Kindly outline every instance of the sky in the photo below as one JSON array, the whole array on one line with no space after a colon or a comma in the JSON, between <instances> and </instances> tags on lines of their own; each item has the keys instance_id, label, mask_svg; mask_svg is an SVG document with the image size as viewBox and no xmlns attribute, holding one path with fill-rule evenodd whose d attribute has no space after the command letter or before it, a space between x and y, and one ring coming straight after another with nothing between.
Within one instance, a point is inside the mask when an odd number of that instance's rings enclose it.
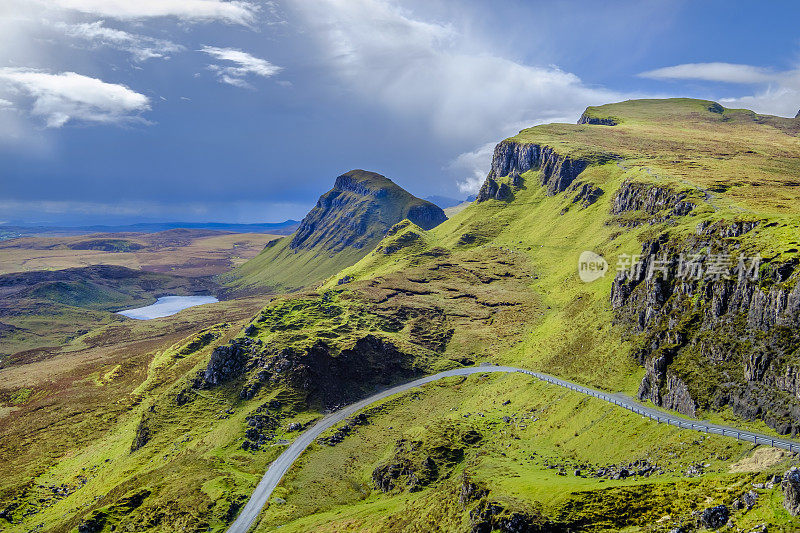
<instances>
[{"instance_id":1,"label":"sky","mask_svg":"<svg viewBox=\"0 0 800 533\"><path fill-rule=\"evenodd\" d=\"M524 128L546 122L575 122L585 107L633 98L685 96L716 100L728 107L746 107L762 113L794 117L800 108L800 5L795 1L762 2L654 0L646 1L510 0L0 0L0 224L74 225L165 221L254 223L301 219L340 174L357 167L382 173L419 197L438 195L461 199L476 191L487 173L494 144Z\"/></svg>"}]
</instances>

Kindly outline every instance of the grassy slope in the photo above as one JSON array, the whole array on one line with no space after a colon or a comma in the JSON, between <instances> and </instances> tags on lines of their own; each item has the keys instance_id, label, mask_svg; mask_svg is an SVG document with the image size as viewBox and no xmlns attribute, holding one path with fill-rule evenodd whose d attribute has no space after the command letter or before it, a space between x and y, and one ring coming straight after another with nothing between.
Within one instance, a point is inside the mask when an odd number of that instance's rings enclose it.
<instances>
[{"instance_id":1,"label":"grassy slope","mask_svg":"<svg viewBox=\"0 0 800 533\"><path fill-rule=\"evenodd\" d=\"M594 530L620 530L624 525L649 527L668 514L678 517L689 509L720 503L728 504L754 481L763 479L764 474L730 473L731 466L749 455L753 447L718 437L707 437L653 424L631 413L622 412L607 404L517 375L455 379L427 386L421 393L410 393L385 403L350 438L333 447L316 443L287 476L274 496L286 500L285 505L273 501L263 514L257 531L271 531L281 524L281 531L419 531L469 531L469 519L457 501L462 476L490 487L491 500L522 507L538 505L544 514L563 516L575 521L590 520ZM449 423L478 430L484 437L479 444L466 447L465 456L447 476L421 492L395 491L385 494L375 489L371 478L373 468L387 460L397 439L420 440L433 439ZM663 467L664 474L649 478L610 480L574 476L573 469L630 462L642 458ZM741 527L764 522L791 524L791 518L764 493L758 507L738 522ZM691 463L709 464L702 477L686 479L683 474ZM764 469L776 472L786 465L786 458ZM563 465L567 476L547 467L548 463ZM594 503L582 506L593 493ZM672 527L672 519L663 524Z\"/></svg>"},{"instance_id":2,"label":"grassy slope","mask_svg":"<svg viewBox=\"0 0 800 533\"><path fill-rule=\"evenodd\" d=\"M666 99L662 100L637 100L589 108L588 115L598 117L617 117L621 122L616 126L599 128L593 125L549 124L524 130L511 139L522 142L534 142L551 146L560 153L582 157L604 154L624 158L626 165L632 168L646 168L661 179L711 190L722 189L726 207L740 213L795 214L800 182L800 120L756 114L748 110L727 109L711 101L687 99Z\"/></svg>"},{"instance_id":3,"label":"grassy slope","mask_svg":"<svg viewBox=\"0 0 800 533\"><path fill-rule=\"evenodd\" d=\"M359 260L369 250L352 248L333 254L323 246L306 249L294 249L290 248L291 236L280 239L276 244L262 251L259 255L243 264L232 272L221 277L224 282L235 289L252 290L266 289L278 293L299 289L303 281L314 281L323 279Z\"/></svg>"},{"instance_id":4,"label":"grassy slope","mask_svg":"<svg viewBox=\"0 0 800 533\"><path fill-rule=\"evenodd\" d=\"M716 502L729 503L753 482L786 468L785 457L752 473L728 473L732 464L751 452L746 445L651 424L625 411L517 375L446 382L392 401L343 442L333 447L315 444L276 492L286 504L272 502L263 516L262 531L284 523L282 530L386 530L393 531L462 530L474 505L457 503L461 472L487 485L490 499L516 509L532 508L571 520L591 520L600 529L642 528L669 529L675 521ZM403 227L354 265L330 278L324 286L357 303L376 286L401 287L402 305L426 298L458 314L462 300L449 298L452 287L430 281L446 262L452 270L475 261L497 265L515 256L530 268L524 291L535 301L513 320L485 320L480 331L498 331L515 339L489 348L465 326L465 339L449 344L447 353L540 369L610 390L633 393L643 373L629 357L630 347L612 326L609 299L611 276L587 285L577 279L577 257L585 249L603 253L613 266L618 253L639 253L641 240L663 229L688 233L703 219L734 218L745 209L762 211L782 223L747 236L746 246L785 251L795 235L796 217L782 206L785 191L774 178L792 179L792 156L772 164L786 174L771 174L769 196L709 191L710 201L697 188L716 187L704 172L666 176L690 165L677 163L685 147L701 148L691 156L727 175L735 176L741 156L749 169L766 169L768 157L756 161L751 154L730 157L705 152L703 138L720 134L737 142L728 123L705 115L706 103L680 101L665 104L627 103L604 111L624 118L620 126L541 126L521 133L527 140L557 145L562 152L581 153L598 146L630 159L588 168L580 177L605 189L598 202L584 209L573 203L570 192L548 198L538 185L538 172L525 173L525 186L511 203L492 201L472 205L431 232ZM189 376L206 362L211 346L182 359L174 357L180 346L156 352L146 380L135 395L140 399L94 447L77 450L37 481L38 486L78 478L86 467L92 477L85 487L26 520L26 527L42 522L47 529L66 530L98 508L123 530L224 529L229 502L248 496L269 461L281 451L282 444L253 453L241 450L245 417L269 399L281 395L286 405L293 406L289 390L264 388L253 400L239 400L241 382L199 394L194 401L178 409L175 398ZM418 492L379 493L370 478L374 468L392 457L396 439L403 437L435 443L446 419L480 431L485 437L437 481ZM612 194L625 178L689 188L702 207L670 226L621 229L608 215ZM650 478L612 482L557 475L541 459L600 465L646 458L661 464L667 472ZM741 528L763 522L797 526L781 507L778 489L763 491L755 510L734 517ZM797 142L766 122L744 122L744 129L765 152ZM136 426L152 406L156 414L156 437L139 451L129 452ZM114 502L143 488L153 491L140 508L127 511ZM280 423L307 422L319 414L295 404ZM679 475L693 461L709 462L708 473L696 479ZM301 330L303 334L337 336L337 323ZM372 328L369 311L346 322L356 328ZM645 123L639 115L674 117L674 125ZM409 231L422 235L405 246L396 246ZM669 152L671 138L682 139L679 152ZM351 285L336 285L345 274L356 279ZM686 121L697 118L697 129L686 133ZM417 292L421 283L434 289L432 294ZM466 232L475 237L473 244L463 244ZM301 326L309 317L301 313L295 318ZM668 513L674 517L656 525L658 518ZM501 420L504 415L515 419L511 427ZM757 193L763 185L742 185ZM26 505L35 505L35 495L28 495ZM637 138L654 132L647 143Z\"/></svg>"},{"instance_id":5,"label":"grassy slope","mask_svg":"<svg viewBox=\"0 0 800 533\"><path fill-rule=\"evenodd\" d=\"M132 486L139 488L155 466L152 455L129 455L132 435L141 416L155 402L160 392L171 387L202 360L215 345L238 333L242 324L260 305L253 301L235 301L188 309L168 318L149 321L132 321L94 329L57 357L1 370L4 384L0 389L0 458L4 465L4 475L0 481L0 496L3 509L11 502L21 505L15 512L29 514L29 524L18 528L24 530L39 523L46 524L45 530L53 530L59 522L95 505L98 495L105 494L119 483L122 491L131 485L130 478L139 479ZM210 401L195 419L196 431L201 432L217 419L218 401ZM170 479L175 486L187 487L193 469L172 465L177 471ZM172 440L162 442L163 448L169 448L186 437L186 425L176 424ZM205 332L214 334L211 343L186 349ZM67 488L68 496L54 492L50 485ZM221 314L230 322L218 324ZM3 521L7 531L16 529ZM183 494L190 503L189 488ZM209 408L215 413L207 417Z\"/></svg>"},{"instance_id":6,"label":"grassy slope","mask_svg":"<svg viewBox=\"0 0 800 533\"><path fill-rule=\"evenodd\" d=\"M787 259L796 255L798 218L788 202L794 197L798 156L797 121L772 117L759 117L747 111L708 112L711 102L681 100L664 102L631 102L589 111L600 116L619 116L623 122L617 126L546 125L523 131L514 140L557 146L560 152L583 156L610 151L626 159L588 168L579 179L599 186L606 191L598 202L584 209L572 203L570 193L547 197L538 185L538 172L524 173L527 185L510 204L492 201L473 205L424 236L427 248L458 249L463 233L476 234L488 243L481 247L502 246L527 256L536 274L529 287L543 298L543 317L524 327L523 343L499 354L492 360L536 368L605 388L634 393L643 371L632 362L627 345L612 326L609 297L612 275L588 285L577 279L577 258L584 249L603 254L613 266L620 253L638 254L641 241L667 229L678 234L692 232L699 221L729 220L755 214L779 223L758 229L742 240L742 249ZM291 523L292 528L360 529L382 516L403 530L401 515L418 499L425 501L426 496L404 495L388 499L375 495L369 475L378 461L377 453L355 469L349 464L357 455L319 447L302 464L343 460L348 466L349 499L343 508L331 500L321 507L330 511ZM622 231L608 216L612 195L625 178L687 190L699 205L691 216L655 226L647 225ZM300 489L294 480L287 482L288 511L273 504L265 516L265 523L273 525L311 511L303 502L324 497L313 486L332 475L312 467L308 473L300 469L295 475L308 476ZM412 255L388 257L375 251L335 277L347 274L358 280L400 272L418 260ZM526 496L539 501L548 501L554 478L542 479L541 469L515 466L501 477L525 481L508 492L515 497ZM764 508L739 519L742 526L763 521L780 524L790 522L777 497L767 496ZM650 427L652 440L639 438L621 455L664 452L665 431ZM611 411L608 416L615 422L591 438L609 437L630 443L632 435L623 436L620 425L627 415ZM770 432L762 423L743 423L728 413L706 413L710 419L728 421ZM363 436L350 446L374 446L385 454L390 447ZM723 476L724 483L714 490L728 491L743 481ZM425 503L415 508L418 520L435 516ZM596 454L604 457L618 448L601 447L582 457L588 461ZM681 513L703 501L698 497L676 505ZM402 425L403 413L384 421L382 427ZM445 483L427 498L444 498ZM657 479L659 491L676 479ZM364 486L369 494L362 504L353 505L362 495ZM495 481L502 492L514 482ZM687 481L678 479L677 487L686 491ZM690 458L685 452L678 452L682 462ZM438 405L434 399L421 410ZM325 286L334 287L332 279Z\"/></svg>"}]
</instances>

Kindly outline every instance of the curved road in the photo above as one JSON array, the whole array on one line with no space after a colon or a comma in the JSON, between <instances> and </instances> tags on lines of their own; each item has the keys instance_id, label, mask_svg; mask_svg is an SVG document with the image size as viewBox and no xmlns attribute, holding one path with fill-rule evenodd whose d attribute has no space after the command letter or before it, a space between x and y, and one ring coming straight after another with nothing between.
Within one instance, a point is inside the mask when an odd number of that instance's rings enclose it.
<instances>
[{"instance_id":1,"label":"curved road","mask_svg":"<svg viewBox=\"0 0 800 533\"><path fill-rule=\"evenodd\" d=\"M625 395L606 393L546 374L514 367L500 366L478 366L451 370L428 376L388 389L325 416L312 427L303 433L272 463L252 494L250 499L237 518L227 531L229 533L247 533L256 521L263 507L282 478L294 462L311 443L326 430L371 404L391 396L446 377L463 376L479 373L499 372L510 373L524 373L553 384L609 402L660 423L665 423L682 428L736 438L741 440L778 447L792 452L800 450L800 443L789 440L685 418L655 408L647 407Z\"/></svg>"}]
</instances>

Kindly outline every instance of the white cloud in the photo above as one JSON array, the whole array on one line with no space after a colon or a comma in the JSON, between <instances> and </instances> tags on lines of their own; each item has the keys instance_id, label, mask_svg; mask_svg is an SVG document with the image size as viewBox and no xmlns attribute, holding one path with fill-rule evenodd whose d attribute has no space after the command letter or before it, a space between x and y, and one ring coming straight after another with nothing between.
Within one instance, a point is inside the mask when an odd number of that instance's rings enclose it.
<instances>
[{"instance_id":1,"label":"white cloud","mask_svg":"<svg viewBox=\"0 0 800 533\"><path fill-rule=\"evenodd\" d=\"M360 98L382 106L402 118L407 117L426 125L437 139L451 146L478 147L459 156L446 170L455 173L462 191L472 191L483 179L491 161L485 144L514 133L521 127L561 120L576 121L586 106L621 100L631 96L585 85L578 76L551 65L530 65L492 51L494 46L472 32L468 24L458 27L423 20L389 0L321 0L313 3L302 0L290 0L287 5L292 6L305 23L304 33L315 40L329 67Z\"/></svg>"},{"instance_id":2,"label":"white cloud","mask_svg":"<svg viewBox=\"0 0 800 533\"><path fill-rule=\"evenodd\" d=\"M775 81L779 76L771 70L750 65L715 62L711 63L690 63L661 68L645 72L639 74L640 77L656 79L680 79L685 80L689 79L720 82L749 84Z\"/></svg>"},{"instance_id":3,"label":"white cloud","mask_svg":"<svg viewBox=\"0 0 800 533\"><path fill-rule=\"evenodd\" d=\"M457 186L460 192L468 194L476 193L480 188L488 173L493 152L496 142L489 142L471 151L463 153L458 156L450 163L449 168L457 174L464 176L457 181Z\"/></svg>"},{"instance_id":4,"label":"white cloud","mask_svg":"<svg viewBox=\"0 0 800 533\"><path fill-rule=\"evenodd\" d=\"M209 69L215 72L220 82L244 88L251 87L245 78L250 75L265 77L270 77L280 72L282 68L262 59L237 49L204 46L201 51L221 61L232 63L234 65L219 65L215 64L209 65Z\"/></svg>"},{"instance_id":5,"label":"white cloud","mask_svg":"<svg viewBox=\"0 0 800 533\"><path fill-rule=\"evenodd\" d=\"M131 53L138 62L156 58L168 58L172 54L183 51L184 47L168 40L158 39L142 35L135 34L104 26L104 21L96 21L90 23L70 24L56 23L55 26L65 32L67 36L88 41L94 46L107 46Z\"/></svg>"},{"instance_id":6,"label":"white cloud","mask_svg":"<svg viewBox=\"0 0 800 533\"><path fill-rule=\"evenodd\" d=\"M47 127L58 128L71 121L107 123L118 123L139 120L138 114L150 109L148 98L122 85L107 83L97 79L70 72L52 74L31 69L11 68L0 68L0 87L5 86L6 90L31 99L30 114L44 119Z\"/></svg>"},{"instance_id":7,"label":"white cloud","mask_svg":"<svg viewBox=\"0 0 800 533\"><path fill-rule=\"evenodd\" d=\"M366 98L375 100L400 114L411 114L426 119L435 133L444 138L465 140L480 144L507 132L509 124L541 122L559 117L577 117L587 105L607 102L618 97L615 93L585 86L578 77L553 66L532 66L494 54L473 50L491 50L491 44L480 43L466 30L420 20L394 3L384 0L324 0L312 3L293 0L293 4L310 26L308 34L320 40L321 49L327 56L328 64L356 91Z\"/></svg>"},{"instance_id":8,"label":"white cloud","mask_svg":"<svg viewBox=\"0 0 800 533\"><path fill-rule=\"evenodd\" d=\"M675 65L641 73L640 76L657 79L672 79L708 81L759 86L754 94L737 97L721 98L720 102L731 108L740 107L750 109L760 113L794 117L800 107L800 69L777 71L761 67L741 64L719 63L699 63Z\"/></svg>"},{"instance_id":9,"label":"white cloud","mask_svg":"<svg viewBox=\"0 0 800 533\"><path fill-rule=\"evenodd\" d=\"M250 25L254 23L259 6L252 2L240 1L205 0L39 0L45 4L59 8L77 11L93 15L124 20L133 20L158 17L173 17L188 21L210 21L215 20L235 24Z\"/></svg>"}]
</instances>

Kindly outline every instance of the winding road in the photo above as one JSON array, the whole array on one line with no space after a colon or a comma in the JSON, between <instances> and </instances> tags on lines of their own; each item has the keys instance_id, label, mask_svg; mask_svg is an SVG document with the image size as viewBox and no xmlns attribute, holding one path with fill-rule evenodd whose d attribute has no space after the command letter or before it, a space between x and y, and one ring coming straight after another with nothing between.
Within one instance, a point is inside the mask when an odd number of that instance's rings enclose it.
<instances>
[{"instance_id":1,"label":"winding road","mask_svg":"<svg viewBox=\"0 0 800 533\"><path fill-rule=\"evenodd\" d=\"M328 429L371 404L397 394L443 378L493 372L514 373L523 373L553 384L609 402L660 423L664 423L686 429L721 435L759 444L781 448L791 452L800 451L800 443L790 440L680 417L674 414L644 405L623 394L611 394L587 387L546 374L513 367L489 365L455 369L424 377L383 391L327 415L302 434L272 463L252 494L250 499L237 518L229 528L227 533L247 533L256 521L263 507L282 478L294 462L313 441Z\"/></svg>"}]
</instances>

